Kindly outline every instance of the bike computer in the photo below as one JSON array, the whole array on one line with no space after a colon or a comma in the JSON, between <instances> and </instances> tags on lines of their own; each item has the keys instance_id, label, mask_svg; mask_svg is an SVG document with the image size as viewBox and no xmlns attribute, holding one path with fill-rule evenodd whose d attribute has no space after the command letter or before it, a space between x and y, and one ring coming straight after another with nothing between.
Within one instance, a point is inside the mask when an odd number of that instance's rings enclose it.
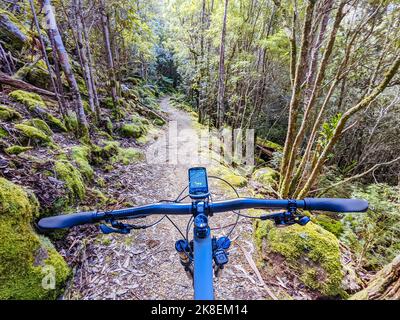
<instances>
[{"instance_id":1,"label":"bike computer","mask_svg":"<svg viewBox=\"0 0 400 320\"><path fill-rule=\"evenodd\" d=\"M189 196L193 199L200 199L208 197L209 194L206 168L202 167L193 167L188 170L189 180Z\"/></svg>"}]
</instances>

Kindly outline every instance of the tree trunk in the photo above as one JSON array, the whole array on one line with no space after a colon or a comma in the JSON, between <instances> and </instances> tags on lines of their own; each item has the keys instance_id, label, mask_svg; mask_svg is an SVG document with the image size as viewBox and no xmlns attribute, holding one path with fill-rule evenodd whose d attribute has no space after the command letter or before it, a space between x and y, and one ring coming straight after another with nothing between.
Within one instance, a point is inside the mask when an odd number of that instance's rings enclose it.
<instances>
[{"instance_id":1,"label":"tree trunk","mask_svg":"<svg viewBox=\"0 0 400 320\"><path fill-rule=\"evenodd\" d=\"M69 61L69 57L64 45L56 23L56 21L52 6L50 0L44 0L43 4L44 4L45 15L47 27L49 31L49 36L53 39L57 52L60 63L69 84L73 95L76 108L76 111L80 129L79 135L84 138L88 138L89 132L88 124L82 101L77 83Z\"/></svg>"},{"instance_id":2,"label":"tree trunk","mask_svg":"<svg viewBox=\"0 0 400 320\"><path fill-rule=\"evenodd\" d=\"M104 0L101 0L101 20L103 32L104 41L108 66L110 84L112 100L115 108L117 107L118 98L117 95L117 87L114 63L111 45L110 41L110 37L108 25L108 17L106 13L106 9Z\"/></svg>"},{"instance_id":3,"label":"tree trunk","mask_svg":"<svg viewBox=\"0 0 400 320\"><path fill-rule=\"evenodd\" d=\"M295 160L298 155L298 149L303 141L305 131L310 125L310 118L311 111L316 103L321 87L322 82L325 76L325 72L331 55L336 37L336 35L343 17L343 9L346 2L341 1L338 8L334 23L326 48L314 82L312 90L310 95L305 95L309 98L306 106L301 125L297 133L295 138L290 147L288 147L288 159L286 169L284 173L284 178L280 187L282 197L288 197L292 179L292 175L295 164ZM315 76L310 75L310 80ZM320 45L319 40L316 45ZM316 50L319 48L313 48Z\"/></svg>"},{"instance_id":4,"label":"tree trunk","mask_svg":"<svg viewBox=\"0 0 400 320\"><path fill-rule=\"evenodd\" d=\"M84 17L82 16L81 20L82 24L83 33L85 46L86 46L86 49L88 60L89 69L91 82L93 93L93 94L94 101L96 112L100 118L101 114L101 113L96 84L95 75L93 68L93 61L91 53L89 37Z\"/></svg>"},{"instance_id":5,"label":"tree trunk","mask_svg":"<svg viewBox=\"0 0 400 320\"><path fill-rule=\"evenodd\" d=\"M54 93L37 87L21 80L15 79L8 75L0 71L0 84L4 84L7 85L20 89L33 92L39 94L47 96L54 99L56 97Z\"/></svg>"},{"instance_id":6,"label":"tree trunk","mask_svg":"<svg viewBox=\"0 0 400 320\"><path fill-rule=\"evenodd\" d=\"M301 85L305 69L305 63L307 56L309 45L309 36L312 24L315 0L308 0L302 34L302 41L295 74L294 83L292 91L292 95L289 108L289 117L287 133L284 147L283 156L280 173L280 190L283 186L283 182L288 164L290 155L290 151L294 138L297 126L296 124L301 93Z\"/></svg>"},{"instance_id":7,"label":"tree trunk","mask_svg":"<svg viewBox=\"0 0 400 320\"><path fill-rule=\"evenodd\" d=\"M223 124L225 109L224 103L225 87L225 46L226 26L227 14L228 4L228 0L225 0L225 6L223 19L223 23L221 35L220 53L219 68L218 86L217 107L217 121L216 125L219 129Z\"/></svg>"},{"instance_id":8,"label":"tree trunk","mask_svg":"<svg viewBox=\"0 0 400 320\"><path fill-rule=\"evenodd\" d=\"M400 254L389 264L387 265L372 278L368 283L367 287L353 295L349 300L400 300Z\"/></svg>"},{"instance_id":9,"label":"tree trunk","mask_svg":"<svg viewBox=\"0 0 400 320\"><path fill-rule=\"evenodd\" d=\"M81 58L85 81L88 92L89 106L92 112L96 113L97 120L99 116L95 107L94 101L94 97L91 76L88 61L86 47L83 42L83 38L82 33L83 33L82 20L83 20L82 11L83 9L81 0L74 0L73 3L75 19L76 23L77 41L78 46L81 54Z\"/></svg>"},{"instance_id":10,"label":"tree trunk","mask_svg":"<svg viewBox=\"0 0 400 320\"><path fill-rule=\"evenodd\" d=\"M34 21L38 32L38 35L41 46L42 53L48 70L51 81L52 87L53 89L58 103L59 109L63 117L67 116L66 115L66 107L64 97L61 97L59 92L55 81L53 75L53 71L50 64L46 50L46 46L43 39L39 22L38 21L36 11L34 5L33 0L29 0L30 5L33 16Z\"/></svg>"}]
</instances>

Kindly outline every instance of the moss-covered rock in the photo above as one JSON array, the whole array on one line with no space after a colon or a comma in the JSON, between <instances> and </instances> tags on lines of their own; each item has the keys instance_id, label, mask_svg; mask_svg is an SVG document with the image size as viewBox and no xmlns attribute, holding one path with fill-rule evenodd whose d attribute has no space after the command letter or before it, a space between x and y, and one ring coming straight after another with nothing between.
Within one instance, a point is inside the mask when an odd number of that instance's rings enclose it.
<instances>
[{"instance_id":1,"label":"moss-covered rock","mask_svg":"<svg viewBox=\"0 0 400 320\"><path fill-rule=\"evenodd\" d=\"M160 118L157 118L153 120L153 124L158 126L162 126L166 123L165 122L164 120Z\"/></svg>"},{"instance_id":2,"label":"moss-covered rock","mask_svg":"<svg viewBox=\"0 0 400 320\"><path fill-rule=\"evenodd\" d=\"M24 122L24 124L35 127L43 132L48 135L51 136L53 135L53 132L47 123L41 119L35 118L34 118Z\"/></svg>"},{"instance_id":3,"label":"moss-covered rock","mask_svg":"<svg viewBox=\"0 0 400 320\"><path fill-rule=\"evenodd\" d=\"M79 170L72 165L69 161L65 160L57 160L54 165L54 169L56 173L58 179L64 181L66 189L68 190L68 199L64 199L66 204L71 204L75 202L84 198L86 190L82 175Z\"/></svg>"},{"instance_id":4,"label":"moss-covered rock","mask_svg":"<svg viewBox=\"0 0 400 320\"><path fill-rule=\"evenodd\" d=\"M70 270L65 262L46 238L38 236L34 231L31 224L33 219L38 216L38 202L34 196L26 192L20 187L5 179L0 178L0 299L54 299L59 296L64 285L70 274ZM47 282L47 280L55 276L53 288L51 281Z\"/></svg>"},{"instance_id":5,"label":"moss-covered rock","mask_svg":"<svg viewBox=\"0 0 400 320\"><path fill-rule=\"evenodd\" d=\"M138 138L143 134L143 130L140 125L129 123L131 124L124 124L120 127L119 131L122 137L129 137Z\"/></svg>"},{"instance_id":6,"label":"moss-covered rock","mask_svg":"<svg viewBox=\"0 0 400 320\"><path fill-rule=\"evenodd\" d=\"M5 150L6 153L11 155L12 154L18 155L19 154L32 149L32 147L27 147L16 145L12 145L14 146L7 147Z\"/></svg>"},{"instance_id":7,"label":"moss-covered rock","mask_svg":"<svg viewBox=\"0 0 400 320\"><path fill-rule=\"evenodd\" d=\"M210 175L214 175L221 178L225 180L235 187L243 187L247 185L247 179L239 174L235 171L232 169L223 165L215 165L209 169L209 173ZM230 189L230 187L224 183L220 185L224 187Z\"/></svg>"},{"instance_id":8,"label":"moss-covered rock","mask_svg":"<svg viewBox=\"0 0 400 320\"><path fill-rule=\"evenodd\" d=\"M0 39L6 49L10 50L14 54L19 52L25 45L29 43L30 37L28 36L28 32L27 28L23 25L21 23L13 14L8 11L4 10L0 8Z\"/></svg>"},{"instance_id":9,"label":"moss-covered rock","mask_svg":"<svg viewBox=\"0 0 400 320\"><path fill-rule=\"evenodd\" d=\"M116 156L116 161L118 161L125 165L131 164L143 159L144 157L143 153L136 149L132 148L120 148L119 151L117 158Z\"/></svg>"},{"instance_id":10,"label":"moss-covered rock","mask_svg":"<svg viewBox=\"0 0 400 320\"><path fill-rule=\"evenodd\" d=\"M264 185L273 185L276 183L279 176L279 173L273 169L268 167L266 167L255 170L252 176L254 180L258 181Z\"/></svg>"},{"instance_id":11,"label":"moss-covered rock","mask_svg":"<svg viewBox=\"0 0 400 320\"><path fill-rule=\"evenodd\" d=\"M9 97L18 102L24 105L31 111L35 109L35 107L39 107L44 109L47 107L46 106L42 98L38 94L25 91L21 90L13 90L9 95Z\"/></svg>"},{"instance_id":12,"label":"moss-covered rock","mask_svg":"<svg viewBox=\"0 0 400 320\"><path fill-rule=\"evenodd\" d=\"M24 124L19 124L15 125L15 127L24 137L39 143L41 142L45 143L49 143L53 141L52 140L51 137L41 130L32 126Z\"/></svg>"},{"instance_id":13,"label":"moss-covered rock","mask_svg":"<svg viewBox=\"0 0 400 320\"><path fill-rule=\"evenodd\" d=\"M87 146L81 145L83 146L78 146L72 147L71 152L72 159L78 166L79 170L83 176L89 180L93 180L94 171L92 167L89 162L91 151L89 147Z\"/></svg>"},{"instance_id":14,"label":"moss-covered rock","mask_svg":"<svg viewBox=\"0 0 400 320\"><path fill-rule=\"evenodd\" d=\"M340 259L339 242L337 238L331 233L320 226L311 222L304 226L295 225L284 228L276 228L271 221L257 221L255 225L255 241L263 259L268 261L270 254L277 254L283 257L290 268L297 272L301 281L308 287L318 291L323 295L331 296L344 295L342 287L343 272Z\"/></svg>"},{"instance_id":15,"label":"moss-covered rock","mask_svg":"<svg viewBox=\"0 0 400 320\"><path fill-rule=\"evenodd\" d=\"M47 118L46 120L50 127L54 128L52 129L57 129L63 132L67 132L68 131L66 127L62 121L56 117L49 113L47 114Z\"/></svg>"},{"instance_id":16,"label":"moss-covered rock","mask_svg":"<svg viewBox=\"0 0 400 320\"><path fill-rule=\"evenodd\" d=\"M0 120L8 121L17 120L21 119L22 118L21 114L17 111L10 108L4 105L0 105Z\"/></svg>"},{"instance_id":17,"label":"moss-covered rock","mask_svg":"<svg viewBox=\"0 0 400 320\"><path fill-rule=\"evenodd\" d=\"M23 67L19 69L15 75L16 78L21 79L38 87L46 89L51 86L51 79L45 63L43 60L40 60L35 63L28 64Z\"/></svg>"},{"instance_id":18,"label":"moss-covered rock","mask_svg":"<svg viewBox=\"0 0 400 320\"><path fill-rule=\"evenodd\" d=\"M339 237L343 231L343 226L341 222L328 216L328 215L323 214L319 214L312 218L312 221L321 226L326 230L332 233L337 237Z\"/></svg>"},{"instance_id":19,"label":"moss-covered rock","mask_svg":"<svg viewBox=\"0 0 400 320\"><path fill-rule=\"evenodd\" d=\"M226 174L228 175L223 175L221 178L227 181L232 185L235 187L243 187L247 185L247 179L244 177L239 175L233 174Z\"/></svg>"}]
</instances>

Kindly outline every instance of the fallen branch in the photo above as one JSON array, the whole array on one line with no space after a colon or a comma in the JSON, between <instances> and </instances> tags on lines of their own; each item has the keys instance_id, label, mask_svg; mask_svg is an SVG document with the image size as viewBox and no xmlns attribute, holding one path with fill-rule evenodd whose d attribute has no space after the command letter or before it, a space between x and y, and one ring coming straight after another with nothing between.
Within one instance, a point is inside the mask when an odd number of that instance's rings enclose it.
<instances>
[{"instance_id":1,"label":"fallen branch","mask_svg":"<svg viewBox=\"0 0 400 320\"><path fill-rule=\"evenodd\" d=\"M240 244L239 246L243 253L250 266L255 273L258 279L259 283L263 286L270 297L274 300L279 300L273 293L268 286L267 286L262 277L252 257Z\"/></svg>"},{"instance_id":2,"label":"fallen branch","mask_svg":"<svg viewBox=\"0 0 400 320\"><path fill-rule=\"evenodd\" d=\"M54 93L37 87L26 82L21 80L15 79L8 75L2 72L0 72L0 84L3 84L11 86L15 88L21 89L39 94L54 98L56 97Z\"/></svg>"},{"instance_id":3,"label":"fallen branch","mask_svg":"<svg viewBox=\"0 0 400 320\"><path fill-rule=\"evenodd\" d=\"M145 112L147 112L151 114L157 118L161 119L165 123L167 123L167 120L159 114L146 106L142 103L140 101L136 101L136 107L140 107L138 108L141 109Z\"/></svg>"}]
</instances>

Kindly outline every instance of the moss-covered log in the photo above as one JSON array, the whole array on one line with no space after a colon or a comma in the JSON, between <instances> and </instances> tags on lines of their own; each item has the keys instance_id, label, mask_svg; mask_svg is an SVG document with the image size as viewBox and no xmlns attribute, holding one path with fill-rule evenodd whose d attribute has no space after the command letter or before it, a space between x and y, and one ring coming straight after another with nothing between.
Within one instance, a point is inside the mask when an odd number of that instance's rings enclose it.
<instances>
[{"instance_id":1,"label":"moss-covered log","mask_svg":"<svg viewBox=\"0 0 400 320\"><path fill-rule=\"evenodd\" d=\"M400 255L398 255L391 263L387 265L372 278L368 284L367 287L353 295L350 299L353 300L400 300Z\"/></svg>"}]
</instances>

